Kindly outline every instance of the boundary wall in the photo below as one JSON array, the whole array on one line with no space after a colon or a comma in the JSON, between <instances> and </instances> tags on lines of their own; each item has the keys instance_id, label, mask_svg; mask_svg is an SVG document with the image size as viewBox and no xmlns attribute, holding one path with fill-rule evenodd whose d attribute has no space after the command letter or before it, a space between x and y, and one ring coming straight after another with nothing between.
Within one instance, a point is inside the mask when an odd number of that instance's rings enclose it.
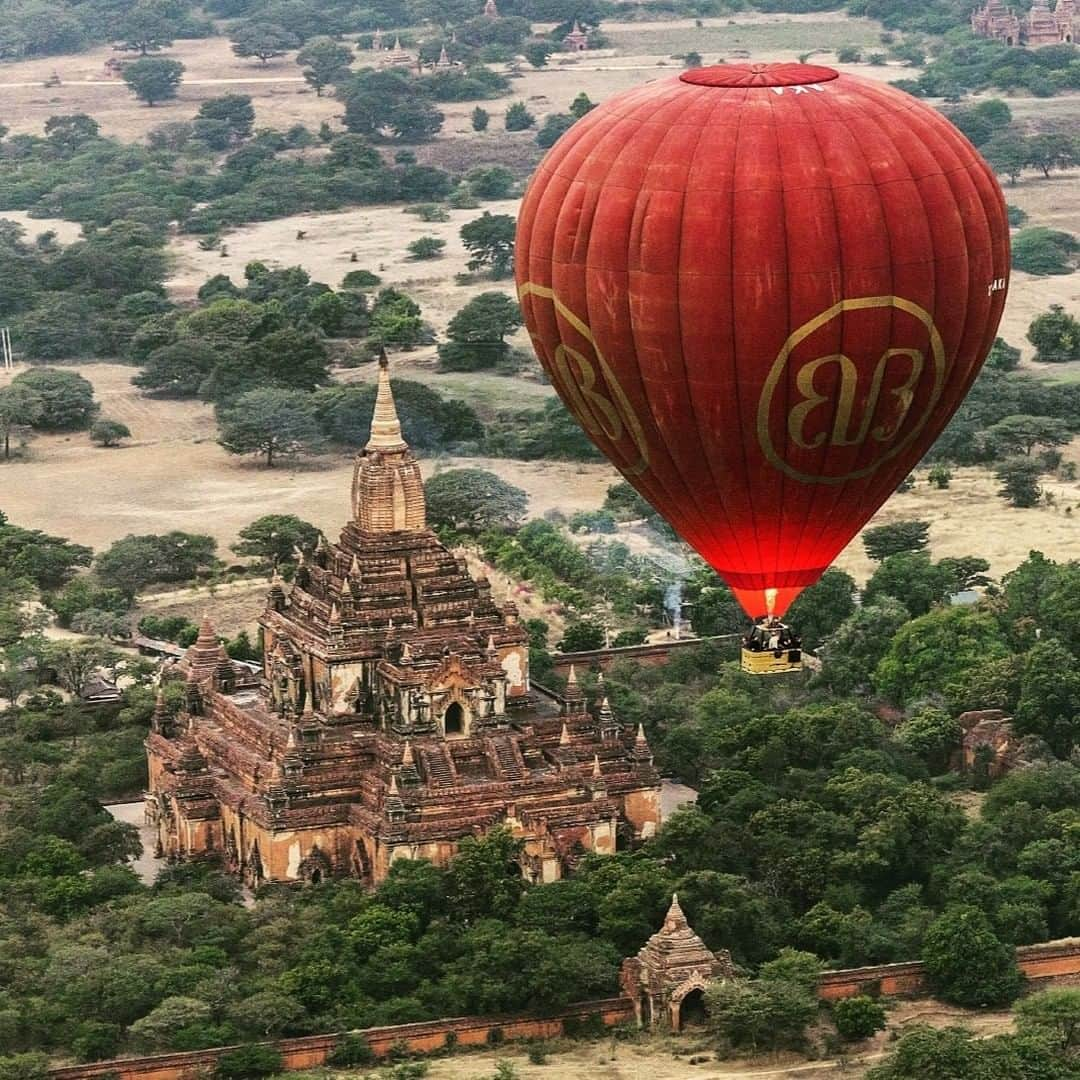
<instances>
[{"instance_id":1,"label":"boundary wall","mask_svg":"<svg viewBox=\"0 0 1080 1080\"><path fill-rule=\"evenodd\" d=\"M564 1034L566 1025L597 1014L607 1027L635 1020L633 1002L625 996L579 1003L549 1017L465 1017L361 1030L377 1056L385 1056L395 1047L406 1048L410 1053L424 1054L446 1049L448 1045L480 1047L498 1041L553 1038ZM231 1047L209 1050L120 1059L51 1069L48 1076L56 1080L206 1080L220 1056ZM819 998L832 1001L861 994L892 996L916 996L926 991L925 971L921 961L824 972L819 979ZM1080 985L1080 938L1017 948L1017 964L1035 990L1053 983ZM344 1034L334 1033L271 1042L282 1055L286 1069L302 1069L322 1065Z\"/></svg>"}]
</instances>

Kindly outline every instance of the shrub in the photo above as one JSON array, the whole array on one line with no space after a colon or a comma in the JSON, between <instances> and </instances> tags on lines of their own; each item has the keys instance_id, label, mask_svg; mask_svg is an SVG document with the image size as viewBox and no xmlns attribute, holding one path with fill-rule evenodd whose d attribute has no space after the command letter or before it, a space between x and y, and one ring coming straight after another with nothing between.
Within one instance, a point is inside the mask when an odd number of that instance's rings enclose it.
<instances>
[{"instance_id":1,"label":"shrub","mask_svg":"<svg viewBox=\"0 0 1080 1080\"><path fill-rule=\"evenodd\" d=\"M441 257L446 245L446 241L440 238L432 236L423 236L412 242L406 247L412 260L429 260Z\"/></svg>"},{"instance_id":2,"label":"shrub","mask_svg":"<svg viewBox=\"0 0 1080 1080\"><path fill-rule=\"evenodd\" d=\"M365 290L377 287L381 284L381 279L377 274L364 269L350 271L344 276L341 288L349 290Z\"/></svg>"},{"instance_id":3,"label":"shrub","mask_svg":"<svg viewBox=\"0 0 1080 1080\"><path fill-rule=\"evenodd\" d=\"M1015 268L1037 276L1045 276L1071 273L1075 267L1080 250L1080 243L1072 234L1039 226L1021 230L1014 238L1012 244L1012 263Z\"/></svg>"},{"instance_id":4,"label":"shrub","mask_svg":"<svg viewBox=\"0 0 1080 1080\"><path fill-rule=\"evenodd\" d=\"M833 1019L839 1033L846 1041L856 1041L868 1038L886 1026L886 1011L882 1005L868 997L860 995L838 1001L833 1008Z\"/></svg>"},{"instance_id":5,"label":"shrub","mask_svg":"<svg viewBox=\"0 0 1080 1080\"><path fill-rule=\"evenodd\" d=\"M91 426L90 433L91 440L102 447L114 447L122 440L131 436L130 429L120 421L103 418L98 420Z\"/></svg>"},{"instance_id":6,"label":"shrub","mask_svg":"<svg viewBox=\"0 0 1080 1080\"><path fill-rule=\"evenodd\" d=\"M364 1035L354 1033L344 1036L326 1058L327 1065L347 1067L372 1065L378 1059Z\"/></svg>"},{"instance_id":7,"label":"shrub","mask_svg":"<svg viewBox=\"0 0 1080 1080\"><path fill-rule=\"evenodd\" d=\"M523 102L515 102L507 109L505 117L505 129L511 132L527 130L535 125L535 118L528 110Z\"/></svg>"},{"instance_id":8,"label":"shrub","mask_svg":"<svg viewBox=\"0 0 1080 1080\"><path fill-rule=\"evenodd\" d=\"M214 1080L258 1080L258 1078L274 1076L282 1072L283 1060L281 1055L274 1047L256 1044L242 1047L222 1054L218 1061L214 1074Z\"/></svg>"}]
</instances>

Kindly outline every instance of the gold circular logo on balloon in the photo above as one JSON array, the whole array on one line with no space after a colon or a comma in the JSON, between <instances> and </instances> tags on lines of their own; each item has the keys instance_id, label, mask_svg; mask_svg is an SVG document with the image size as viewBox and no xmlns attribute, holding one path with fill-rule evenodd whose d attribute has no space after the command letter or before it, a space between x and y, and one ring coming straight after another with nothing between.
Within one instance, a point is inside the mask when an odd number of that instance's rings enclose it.
<instances>
[{"instance_id":1,"label":"gold circular logo on balloon","mask_svg":"<svg viewBox=\"0 0 1080 1080\"><path fill-rule=\"evenodd\" d=\"M618 379L603 355L588 325L561 301L549 287L524 282L519 289L519 299L535 296L551 301L556 311L587 343L587 350L560 343L546 366L570 411L590 436L602 446L606 444L616 449L619 469L626 475L641 475L649 466L648 446L643 427ZM534 337L538 353L544 357L542 343Z\"/></svg>"},{"instance_id":2,"label":"gold circular logo on balloon","mask_svg":"<svg viewBox=\"0 0 1080 1080\"><path fill-rule=\"evenodd\" d=\"M804 324L788 337L771 367L759 400L757 427L759 445L769 462L788 476L806 483L837 484L867 476L903 451L916 438L928 420L943 390L947 365L942 339L928 311L903 297L889 295L842 300ZM807 451L862 446L868 441L879 444L881 451L868 465L836 475L813 474L799 469L778 452L772 434L772 411L777 389L790 367L792 354L803 341L842 314L880 308L891 308L911 316L924 326L929 342L929 361L923 349L907 347L887 348L875 361L868 373L842 352L818 356L800 363L786 401L786 444ZM886 422L873 424L887 377L902 376L902 381L885 392L892 397L892 417ZM928 400L913 423L908 423L918 390L928 377L933 380ZM831 423L814 433L809 430L811 417L826 418L831 405ZM832 374L833 389L824 393L815 383L819 373Z\"/></svg>"}]
</instances>

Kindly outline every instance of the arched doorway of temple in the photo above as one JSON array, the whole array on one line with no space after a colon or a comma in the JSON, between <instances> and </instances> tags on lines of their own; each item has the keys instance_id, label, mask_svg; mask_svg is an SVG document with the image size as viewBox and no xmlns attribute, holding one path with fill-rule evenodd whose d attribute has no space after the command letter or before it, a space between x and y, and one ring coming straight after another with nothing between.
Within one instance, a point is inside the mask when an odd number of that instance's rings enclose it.
<instances>
[{"instance_id":1,"label":"arched doorway of temple","mask_svg":"<svg viewBox=\"0 0 1080 1080\"><path fill-rule=\"evenodd\" d=\"M647 994L641 993L639 1001L641 1025L646 1028L652 1027L653 1022L651 1000Z\"/></svg>"},{"instance_id":2,"label":"arched doorway of temple","mask_svg":"<svg viewBox=\"0 0 1080 1080\"><path fill-rule=\"evenodd\" d=\"M706 1014L703 989L694 989L683 998L679 1005L679 1030L704 1026L706 1019Z\"/></svg>"},{"instance_id":3,"label":"arched doorway of temple","mask_svg":"<svg viewBox=\"0 0 1080 1080\"><path fill-rule=\"evenodd\" d=\"M449 705L444 716L444 733L448 736L464 734L465 720L464 710L461 704L457 702L454 702Z\"/></svg>"}]
</instances>

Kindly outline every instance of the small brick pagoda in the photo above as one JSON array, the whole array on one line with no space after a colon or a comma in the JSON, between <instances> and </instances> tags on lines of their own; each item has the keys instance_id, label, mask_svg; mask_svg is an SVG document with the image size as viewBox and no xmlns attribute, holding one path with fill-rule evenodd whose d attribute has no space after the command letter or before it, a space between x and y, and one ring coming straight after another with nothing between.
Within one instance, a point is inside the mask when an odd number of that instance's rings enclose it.
<instances>
[{"instance_id":1,"label":"small brick pagoda","mask_svg":"<svg viewBox=\"0 0 1080 1080\"><path fill-rule=\"evenodd\" d=\"M524 841L522 871L531 881L557 880L585 852L609 853L654 834L660 820L660 783L643 731L626 732L604 699L590 705L573 675L563 697L530 686L527 635L513 603L497 604L485 577L475 579L427 527L421 471L402 434L383 360L370 440L355 462L351 518L335 546L320 540L311 559L301 558L290 588L275 573L260 622L264 658L261 670L230 660L206 619L195 644L162 672L162 680L183 682L183 709L173 717L160 696L147 743L149 766L148 818L158 826L158 854L176 861L217 854L248 883L315 881L331 876L353 876L373 885L383 879L396 858L426 858L445 865L463 838L503 824Z\"/></svg>"},{"instance_id":2,"label":"small brick pagoda","mask_svg":"<svg viewBox=\"0 0 1080 1080\"><path fill-rule=\"evenodd\" d=\"M704 993L710 981L732 979L735 974L730 955L726 950L714 954L689 925L677 898L675 894L661 929L649 939L636 956L623 961L620 978L623 993L633 1000L638 1025L649 1027L669 1026L672 1031L680 1031L690 1013L702 1007Z\"/></svg>"}]
</instances>

